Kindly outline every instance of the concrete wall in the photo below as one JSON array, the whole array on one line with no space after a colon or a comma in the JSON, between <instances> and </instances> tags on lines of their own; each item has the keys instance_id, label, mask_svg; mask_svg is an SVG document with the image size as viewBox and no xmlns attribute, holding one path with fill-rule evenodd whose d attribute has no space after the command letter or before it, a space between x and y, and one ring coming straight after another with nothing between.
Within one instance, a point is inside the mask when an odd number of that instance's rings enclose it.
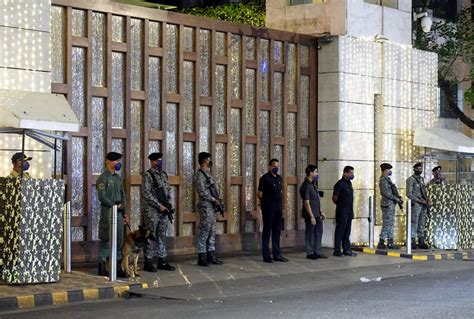
<instances>
[{"instance_id":1,"label":"concrete wall","mask_svg":"<svg viewBox=\"0 0 474 319\"><path fill-rule=\"evenodd\" d=\"M404 194L405 180L412 172L412 163L419 158L421 150L413 146L413 131L415 127L432 127L436 121L436 102L437 60L436 55L416 50L406 46L390 43L380 43L364 39L342 36L329 43L321 44L319 59L318 116L318 128L320 187L326 194L322 202L322 208L328 217L325 225L324 246L333 246L335 206L331 201L332 187L341 176L344 165L355 166L355 219L353 223L352 242L368 242L368 197L378 192L379 164L386 161L392 163L394 170L393 180ZM396 239L403 240L404 218L398 210ZM381 223L381 212L377 211L378 223Z\"/></svg>"}]
</instances>

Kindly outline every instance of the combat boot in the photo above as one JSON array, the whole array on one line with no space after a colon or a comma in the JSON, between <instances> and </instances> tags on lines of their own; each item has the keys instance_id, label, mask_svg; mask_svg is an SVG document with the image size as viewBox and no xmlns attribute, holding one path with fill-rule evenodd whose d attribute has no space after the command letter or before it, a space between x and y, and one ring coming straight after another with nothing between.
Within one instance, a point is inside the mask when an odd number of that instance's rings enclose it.
<instances>
[{"instance_id":1,"label":"combat boot","mask_svg":"<svg viewBox=\"0 0 474 319\"><path fill-rule=\"evenodd\" d=\"M411 247L413 249L417 249L416 240L412 238L412 242Z\"/></svg>"},{"instance_id":2,"label":"combat boot","mask_svg":"<svg viewBox=\"0 0 474 319\"><path fill-rule=\"evenodd\" d=\"M154 265L152 259L145 257L145 260L143 270L149 272L156 272L157 270L157 269Z\"/></svg>"},{"instance_id":3,"label":"combat boot","mask_svg":"<svg viewBox=\"0 0 474 319\"><path fill-rule=\"evenodd\" d=\"M377 249L384 249L386 248L385 243L385 241L381 239L380 238L378 245L377 244Z\"/></svg>"},{"instance_id":4,"label":"combat boot","mask_svg":"<svg viewBox=\"0 0 474 319\"><path fill-rule=\"evenodd\" d=\"M207 262L213 264L218 265L222 265L223 263L224 262L216 257L215 251L212 251L207 253Z\"/></svg>"},{"instance_id":5,"label":"combat boot","mask_svg":"<svg viewBox=\"0 0 474 319\"><path fill-rule=\"evenodd\" d=\"M425 242L424 238L419 238L419 246L417 246L421 249L430 249L430 248Z\"/></svg>"},{"instance_id":6,"label":"combat boot","mask_svg":"<svg viewBox=\"0 0 474 319\"><path fill-rule=\"evenodd\" d=\"M158 258L158 263L157 268L161 270L175 271L175 267L170 265L166 260L165 258Z\"/></svg>"},{"instance_id":7,"label":"combat boot","mask_svg":"<svg viewBox=\"0 0 474 319\"><path fill-rule=\"evenodd\" d=\"M98 265L98 276L109 276L109 274L106 269L106 263L102 261L100 261Z\"/></svg>"},{"instance_id":8,"label":"combat boot","mask_svg":"<svg viewBox=\"0 0 474 319\"><path fill-rule=\"evenodd\" d=\"M198 256L198 260L197 265L205 267L209 266L208 265L206 258L206 253L199 253Z\"/></svg>"},{"instance_id":9,"label":"combat boot","mask_svg":"<svg viewBox=\"0 0 474 319\"><path fill-rule=\"evenodd\" d=\"M397 250L401 248L399 247L393 243L393 239L388 239L387 247L388 249Z\"/></svg>"}]
</instances>

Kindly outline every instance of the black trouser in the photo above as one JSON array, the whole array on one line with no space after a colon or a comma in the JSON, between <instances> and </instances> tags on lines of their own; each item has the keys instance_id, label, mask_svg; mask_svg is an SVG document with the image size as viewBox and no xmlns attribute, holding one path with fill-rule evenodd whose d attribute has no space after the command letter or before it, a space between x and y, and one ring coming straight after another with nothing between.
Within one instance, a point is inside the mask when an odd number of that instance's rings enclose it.
<instances>
[{"instance_id":1,"label":"black trouser","mask_svg":"<svg viewBox=\"0 0 474 319\"><path fill-rule=\"evenodd\" d=\"M316 254L321 255L322 253L321 247L322 247L323 223L321 217L316 217L316 225L311 225L311 218L304 218L305 222L305 244L307 255Z\"/></svg>"},{"instance_id":2,"label":"black trouser","mask_svg":"<svg viewBox=\"0 0 474 319\"><path fill-rule=\"evenodd\" d=\"M334 252L340 252L341 245L342 243L343 252L347 252L350 251L350 247L351 245L350 241L351 225L353 219L352 214L344 213L345 212L340 213L336 212L336 222L335 237Z\"/></svg>"},{"instance_id":3,"label":"black trouser","mask_svg":"<svg viewBox=\"0 0 474 319\"><path fill-rule=\"evenodd\" d=\"M282 210L262 210L263 225L262 238L262 251L263 257L270 257L271 255L269 247L270 233L272 238L272 247L273 257L281 256L280 241L280 237L282 225Z\"/></svg>"}]
</instances>

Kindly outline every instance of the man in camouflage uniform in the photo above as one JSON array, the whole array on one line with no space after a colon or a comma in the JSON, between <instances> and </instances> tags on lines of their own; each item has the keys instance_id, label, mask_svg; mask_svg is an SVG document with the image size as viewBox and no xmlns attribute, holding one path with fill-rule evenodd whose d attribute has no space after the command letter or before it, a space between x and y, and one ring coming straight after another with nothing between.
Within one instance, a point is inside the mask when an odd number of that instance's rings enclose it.
<instances>
[{"instance_id":1,"label":"man in camouflage uniform","mask_svg":"<svg viewBox=\"0 0 474 319\"><path fill-rule=\"evenodd\" d=\"M397 196L399 194L394 194L393 188L396 188L390 178L392 174L392 164L384 163L380 165L382 172L379 182L379 186L381 194L381 205L383 221L380 237L379 243L377 247L379 249L399 249L399 246L394 245L393 240L394 224L396 204L398 203L402 203L401 197ZM387 246L385 246L385 239L387 239Z\"/></svg>"},{"instance_id":2,"label":"man in camouflage uniform","mask_svg":"<svg viewBox=\"0 0 474 319\"><path fill-rule=\"evenodd\" d=\"M448 184L446 179L442 177L442 175L441 171L442 167L441 166L437 166L432 169L433 180L432 178L429 182L429 184L434 185L432 184L444 185Z\"/></svg>"},{"instance_id":3,"label":"man in camouflage uniform","mask_svg":"<svg viewBox=\"0 0 474 319\"><path fill-rule=\"evenodd\" d=\"M194 173L194 184L199 197L199 201L197 207L200 216L199 233L197 239L198 261L198 266L206 266L210 263L218 265L223 265L222 261L218 259L215 253L216 217L217 212L215 207L221 204L219 198L213 197L211 193L210 188L215 182L210 172L210 168L212 165L211 154L204 152L198 154L198 161L201 168Z\"/></svg>"},{"instance_id":4,"label":"man in camouflage uniform","mask_svg":"<svg viewBox=\"0 0 474 319\"><path fill-rule=\"evenodd\" d=\"M117 224L117 277L126 278L128 275L121 267L122 252L121 251L124 233L124 224L127 220L127 215L125 214L126 200L121 178L116 172L121 169L121 165L120 160L122 155L115 152L111 152L106 155L105 168L104 172L99 176L96 185L98 198L101 204L101 213L99 221L99 265L98 276L108 276L106 269L106 261L109 254L109 236L110 218L111 210L114 205L118 205Z\"/></svg>"},{"instance_id":5,"label":"man in camouflage uniform","mask_svg":"<svg viewBox=\"0 0 474 319\"><path fill-rule=\"evenodd\" d=\"M149 241L145 249L145 264L143 270L151 272L155 272L159 269L172 271L176 269L165 260L167 256L165 243L169 222L168 217L166 214L167 208L164 206L170 202L170 187L168 181L168 176L166 172L162 170L162 153L153 153L148 156L150 163L150 168L143 176L144 212L144 227L150 229L157 241ZM158 259L157 267L154 266L153 259L156 255ZM168 203L160 202L160 198L163 202L165 198Z\"/></svg>"},{"instance_id":6,"label":"man in camouflage uniform","mask_svg":"<svg viewBox=\"0 0 474 319\"><path fill-rule=\"evenodd\" d=\"M406 182L407 196L411 201L411 209L412 213L411 220L411 232L412 248L416 250L416 235L418 235L419 248L423 249L427 249L429 248L424 239L424 231L428 206L429 205L427 191L423 177L421 176L422 172L422 163L416 163L414 166L414 174L408 178Z\"/></svg>"},{"instance_id":7,"label":"man in camouflage uniform","mask_svg":"<svg viewBox=\"0 0 474 319\"><path fill-rule=\"evenodd\" d=\"M27 179L31 179L31 177L27 171L28 170L30 166L29 161L31 161L32 157L27 156L20 152L18 152L13 155L11 159L13 167L12 170L8 176L10 178L20 178L22 175L22 178Z\"/></svg>"}]
</instances>

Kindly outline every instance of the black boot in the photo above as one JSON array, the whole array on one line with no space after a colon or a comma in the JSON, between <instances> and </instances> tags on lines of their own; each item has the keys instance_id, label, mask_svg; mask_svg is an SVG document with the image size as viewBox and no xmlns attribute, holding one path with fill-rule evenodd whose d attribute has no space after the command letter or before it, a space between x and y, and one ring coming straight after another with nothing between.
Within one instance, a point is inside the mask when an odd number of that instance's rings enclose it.
<instances>
[{"instance_id":1,"label":"black boot","mask_svg":"<svg viewBox=\"0 0 474 319\"><path fill-rule=\"evenodd\" d=\"M413 249L417 249L416 240L413 238L412 237L412 241L411 248Z\"/></svg>"},{"instance_id":2,"label":"black boot","mask_svg":"<svg viewBox=\"0 0 474 319\"><path fill-rule=\"evenodd\" d=\"M198 260L197 265L205 267L209 266L208 265L208 264L206 260L206 253L199 253L198 256Z\"/></svg>"},{"instance_id":3,"label":"black boot","mask_svg":"<svg viewBox=\"0 0 474 319\"><path fill-rule=\"evenodd\" d=\"M377 249L384 249L386 248L385 244L385 240L381 239L380 238L378 245L377 244Z\"/></svg>"},{"instance_id":4,"label":"black boot","mask_svg":"<svg viewBox=\"0 0 474 319\"><path fill-rule=\"evenodd\" d=\"M109 274L106 269L106 263L102 261L100 261L98 265L98 276L109 276Z\"/></svg>"},{"instance_id":5,"label":"black boot","mask_svg":"<svg viewBox=\"0 0 474 319\"><path fill-rule=\"evenodd\" d=\"M166 260L165 258L158 258L158 264L157 268L161 270L165 270L174 271L175 269L175 267L170 265Z\"/></svg>"},{"instance_id":6,"label":"black boot","mask_svg":"<svg viewBox=\"0 0 474 319\"><path fill-rule=\"evenodd\" d=\"M120 278L130 278L129 274L125 271L122 269L121 260L117 262L117 277Z\"/></svg>"},{"instance_id":7,"label":"black boot","mask_svg":"<svg viewBox=\"0 0 474 319\"><path fill-rule=\"evenodd\" d=\"M393 243L393 239L388 239L387 248L389 249L398 250L399 248L398 246Z\"/></svg>"},{"instance_id":8,"label":"black boot","mask_svg":"<svg viewBox=\"0 0 474 319\"><path fill-rule=\"evenodd\" d=\"M424 238L419 238L419 246L417 246L421 249L430 249L430 248L425 242Z\"/></svg>"},{"instance_id":9,"label":"black boot","mask_svg":"<svg viewBox=\"0 0 474 319\"><path fill-rule=\"evenodd\" d=\"M207 253L207 262L213 264L218 265L222 265L223 263L224 262L216 257L215 251L212 251Z\"/></svg>"},{"instance_id":10,"label":"black boot","mask_svg":"<svg viewBox=\"0 0 474 319\"><path fill-rule=\"evenodd\" d=\"M145 260L143 270L149 272L156 272L157 270L157 269L154 265L152 259L145 257Z\"/></svg>"}]
</instances>

